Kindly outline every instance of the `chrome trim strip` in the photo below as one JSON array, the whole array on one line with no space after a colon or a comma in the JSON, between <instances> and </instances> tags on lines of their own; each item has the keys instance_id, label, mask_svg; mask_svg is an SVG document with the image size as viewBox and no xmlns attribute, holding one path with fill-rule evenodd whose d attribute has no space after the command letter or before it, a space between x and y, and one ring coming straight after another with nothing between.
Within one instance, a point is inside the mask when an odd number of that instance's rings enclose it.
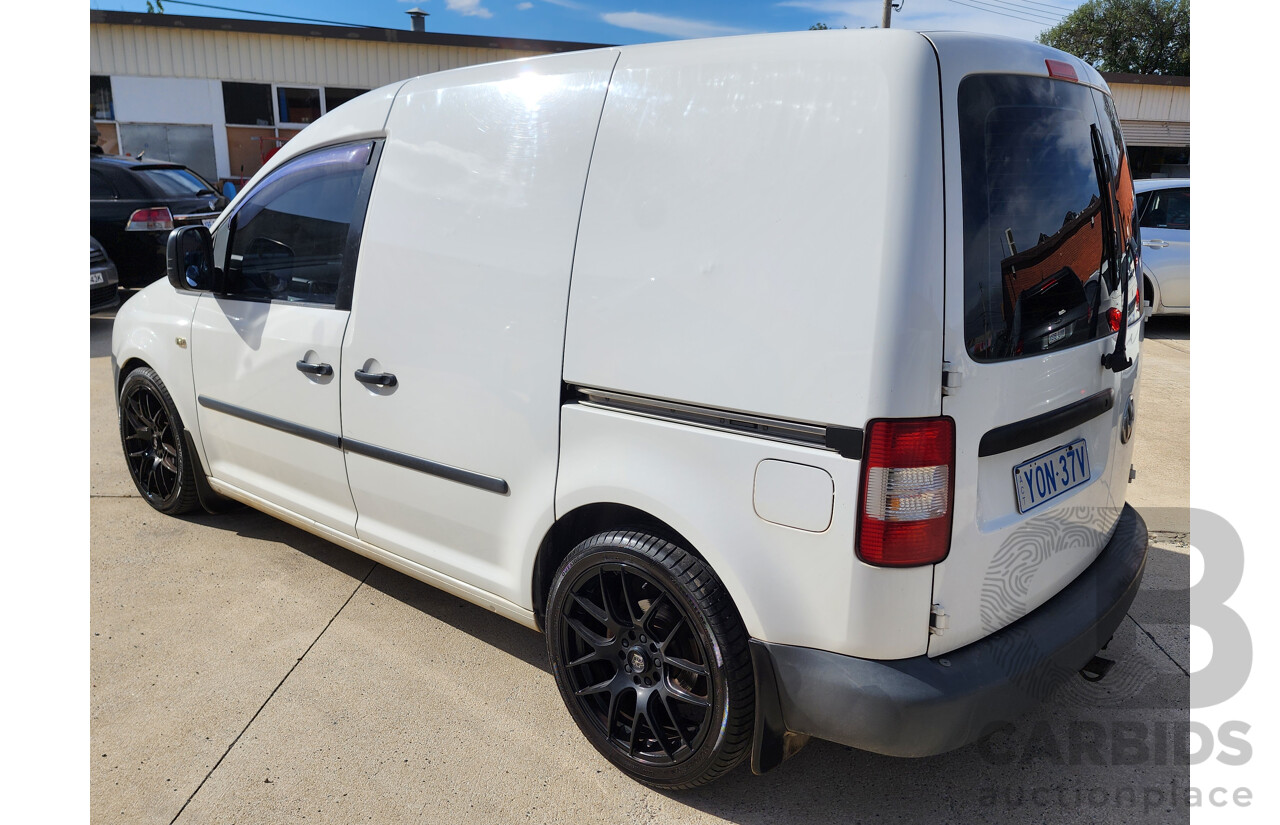
<instances>
[{"instance_id":1,"label":"chrome trim strip","mask_svg":"<svg viewBox=\"0 0 1280 825\"><path fill-rule=\"evenodd\" d=\"M504 495L509 492L509 486L505 480L388 449L347 438L343 438L341 443L344 451L372 458L477 488Z\"/></svg>"},{"instance_id":2,"label":"chrome trim strip","mask_svg":"<svg viewBox=\"0 0 1280 825\"><path fill-rule=\"evenodd\" d=\"M724 432L840 452L845 457L857 459L861 457L862 430L779 419L585 387L569 386L570 398L576 393L578 402L586 406L636 414L646 417L702 427Z\"/></svg>"},{"instance_id":3,"label":"chrome trim strip","mask_svg":"<svg viewBox=\"0 0 1280 825\"><path fill-rule=\"evenodd\" d=\"M342 440L340 436L325 431L304 426L296 423L199 395L198 404L206 408L319 443L336 448L341 448Z\"/></svg>"}]
</instances>

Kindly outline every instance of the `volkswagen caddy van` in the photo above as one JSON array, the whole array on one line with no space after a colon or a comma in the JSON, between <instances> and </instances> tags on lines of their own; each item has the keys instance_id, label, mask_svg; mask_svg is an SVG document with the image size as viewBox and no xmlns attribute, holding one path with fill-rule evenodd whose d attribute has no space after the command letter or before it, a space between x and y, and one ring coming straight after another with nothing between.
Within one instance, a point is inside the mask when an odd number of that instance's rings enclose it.
<instances>
[{"instance_id":1,"label":"volkswagen caddy van","mask_svg":"<svg viewBox=\"0 0 1280 825\"><path fill-rule=\"evenodd\" d=\"M132 297L116 318L113 345L124 456L141 496L165 514L239 501L546 634L549 658L569 715L603 756L635 779L666 789L708 783L745 759L763 773L814 737L904 758L941 753L972 741L1075 674L1105 645L1135 597L1145 563L1147 528L1127 503L1140 355L1139 241L1128 158L1107 83L1085 62L1031 42L971 35L879 30L765 35L584 51L429 74L370 92L312 123L267 163L211 226L180 227L168 240L169 276Z\"/></svg>"}]
</instances>

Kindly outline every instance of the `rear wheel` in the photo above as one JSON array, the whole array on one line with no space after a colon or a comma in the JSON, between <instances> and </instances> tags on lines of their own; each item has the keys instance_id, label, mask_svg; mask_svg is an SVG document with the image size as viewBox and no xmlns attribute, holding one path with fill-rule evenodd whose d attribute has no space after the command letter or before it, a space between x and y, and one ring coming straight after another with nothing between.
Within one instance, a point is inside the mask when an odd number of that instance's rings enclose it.
<instances>
[{"instance_id":1,"label":"rear wheel","mask_svg":"<svg viewBox=\"0 0 1280 825\"><path fill-rule=\"evenodd\" d=\"M561 566L553 582L548 603L547 640L558 688L578 726L600 753L632 777L658 788L675 789L705 784L736 766L748 754L753 730L754 693L746 631L723 585L699 559L670 542L638 532L612 532L596 535L577 546Z\"/></svg>"},{"instance_id":2,"label":"rear wheel","mask_svg":"<svg viewBox=\"0 0 1280 825\"><path fill-rule=\"evenodd\" d=\"M129 373L122 385L119 401L120 430L123 449L130 474L140 494L158 511L173 515L191 512L200 507L191 458L184 443L182 423L168 390L153 369L143 367Z\"/></svg>"}]
</instances>

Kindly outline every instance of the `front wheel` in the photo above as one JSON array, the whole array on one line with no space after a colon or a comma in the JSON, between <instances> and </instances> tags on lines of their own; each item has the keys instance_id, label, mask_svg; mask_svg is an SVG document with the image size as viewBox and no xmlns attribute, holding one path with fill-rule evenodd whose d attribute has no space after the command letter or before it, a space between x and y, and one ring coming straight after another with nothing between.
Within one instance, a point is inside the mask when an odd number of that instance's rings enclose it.
<instances>
[{"instance_id":1,"label":"front wheel","mask_svg":"<svg viewBox=\"0 0 1280 825\"><path fill-rule=\"evenodd\" d=\"M119 400L119 414L122 445L131 477L143 498L158 511L172 515L184 514L196 510L199 503L191 457L184 442L182 421L166 387L154 371L144 367L130 372L122 384Z\"/></svg>"},{"instance_id":2,"label":"front wheel","mask_svg":"<svg viewBox=\"0 0 1280 825\"><path fill-rule=\"evenodd\" d=\"M547 612L547 643L559 691L576 723L598 751L627 774L651 786L666 789L688 788L712 781L737 765L749 753L753 731L754 691L747 633L727 592L712 571L693 555L665 540L637 532L601 533L581 543L569 554L553 580Z\"/></svg>"}]
</instances>

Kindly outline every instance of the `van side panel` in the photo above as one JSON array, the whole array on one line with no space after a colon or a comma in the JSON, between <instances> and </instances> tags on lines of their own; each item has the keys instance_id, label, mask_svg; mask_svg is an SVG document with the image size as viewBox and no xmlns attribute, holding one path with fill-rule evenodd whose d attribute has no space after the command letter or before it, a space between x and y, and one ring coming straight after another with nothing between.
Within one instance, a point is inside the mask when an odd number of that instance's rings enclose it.
<instances>
[{"instance_id":1,"label":"van side panel","mask_svg":"<svg viewBox=\"0 0 1280 825\"><path fill-rule=\"evenodd\" d=\"M701 553L726 586L752 638L877 659L896 659L925 653L932 569L928 567L900 570L868 567L857 560L852 550L857 508L852 506L859 481L859 464L831 452L767 441L571 403L562 415L563 442L557 498L558 513L598 501L621 503L651 513L678 531ZM768 522L753 510L753 484L759 464L766 459L819 468L831 476L836 493L832 521L824 531L813 532Z\"/></svg>"},{"instance_id":2,"label":"van side panel","mask_svg":"<svg viewBox=\"0 0 1280 825\"><path fill-rule=\"evenodd\" d=\"M570 384L779 420L859 427L878 416L937 416L941 407L943 272L942 158L936 57L926 39L912 32L804 34L704 41L696 51L675 43L623 48L610 85L588 181L574 267L566 340L565 378ZM754 638L888 660L922 654L927 644L932 571L877 569L858 562L853 548L861 463L832 451L603 408L587 399L564 410L556 512L596 501L613 501L648 511L679 530L722 578ZM831 525L819 532L769 522L752 506L757 469L766 459L807 466L830 476L835 493L800 505L831 509Z\"/></svg>"},{"instance_id":3,"label":"van side panel","mask_svg":"<svg viewBox=\"0 0 1280 825\"><path fill-rule=\"evenodd\" d=\"M386 140L367 214L340 373L343 439L359 539L529 609L533 559L539 542L553 523L564 324L575 233L592 144L616 52L597 51L427 75L408 82L397 96L387 122ZM395 374L393 388L369 387L353 377L356 370Z\"/></svg>"},{"instance_id":4,"label":"van side panel","mask_svg":"<svg viewBox=\"0 0 1280 825\"><path fill-rule=\"evenodd\" d=\"M584 204L570 305L564 377L572 383L795 420L861 427L869 417L939 415L942 347L942 157L936 57L927 40L914 32L814 32L704 41L697 50L673 44L623 48L606 103Z\"/></svg>"}]
</instances>

